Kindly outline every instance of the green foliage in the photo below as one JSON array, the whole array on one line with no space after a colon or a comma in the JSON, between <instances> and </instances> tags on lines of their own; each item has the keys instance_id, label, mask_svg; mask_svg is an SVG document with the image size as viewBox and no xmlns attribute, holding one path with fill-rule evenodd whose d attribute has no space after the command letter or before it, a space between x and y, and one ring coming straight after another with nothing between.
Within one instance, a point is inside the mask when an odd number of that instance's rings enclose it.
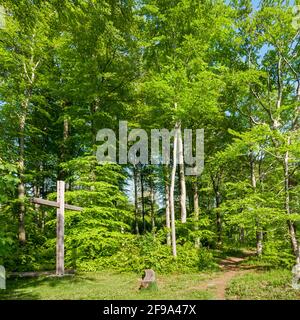
<instances>
[{"instance_id":1,"label":"green foliage","mask_svg":"<svg viewBox=\"0 0 300 320\"><path fill-rule=\"evenodd\" d=\"M120 185L124 182L125 177L120 166L113 164L98 164L94 156L86 156L72 160L68 163L64 164L64 168L71 172L68 182L73 184L73 190L66 192L65 197L67 202L84 207L83 212L66 212L65 221L65 233L66 265L72 267L76 259L76 265L92 262L98 259L112 256L117 253L126 241L134 237L130 234L133 214L128 208L126 197L120 189ZM47 226L53 230L52 235L55 235L55 228L56 220L55 219L48 221ZM52 238L47 240L45 245L49 248L54 248L56 239Z\"/></svg>"},{"instance_id":2,"label":"green foliage","mask_svg":"<svg viewBox=\"0 0 300 320\"><path fill-rule=\"evenodd\" d=\"M199 219L196 221L193 215L189 218L188 218L186 223L177 222L176 227L178 236L177 237L177 242L183 244L187 242L191 243L198 239L199 239L200 243L209 244L213 244L215 241L215 234L211 227L211 220L209 216L201 215Z\"/></svg>"},{"instance_id":3,"label":"green foliage","mask_svg":"<svg viewBox=\"0 0 300 320\"><path fill-rule=\"evenodd\" d=\"M66 202L83 207L83 212L66 211L65 230L66 267L88 270L111 269L140 272L148 267L162 273L189 272L216 268L211 250L218 246L225 255L228 246L233 248L262 246L262 256L253 263L290 268L293 262L289 240L299 241L300 185L299 160L300 156L299 107L299 32L292 27L293 14L288 2L263 1L255 11L250 1L149 0L137 1L94 0L56 1L2 0L5 22L0 31L0 261L10 270L30 271L55 268L56 209L34 206L28 199L33 196L56 200L56 180L66 180ZM139 166L98 163L95 156L97 130L108 127L116 132L120 120L128 120L128 129L142 128L149 132L154 128L173 129L176 122L184 129L205 129L205 169L200 177L186 177L187 193L187 223L180 223L179 196L182 190L176 175L174 201L178 258L174 259L166 242L169 231L166 227L166 183L169 179L170 166L148 164ZM18 240L25 222L26 242ZM295 228L295 235L287 228L287 222ZM196 198L200 210L195 216Z\"/></svg>"},{"instance_id":4,"label":"green foliage","mask_svg":"<svg viewBox=\"0 0 300 320\"><path fill-rule=\"evenodd\" d=\"M274 239L265 242L264 247L264 254L260 257L252 257L249 263L253 264L267 268L285 268L291 270L295 262L294 256L289 246L288 241L283 241Z\"/></svg>"},{"instance_id":5,"label":"green foliage","mask_svg":"<svg viewBox=\"0 0 300 320\"><path fill-rule=\"evenodd\" d=\"M0 203L5 203L10 197L14 192L19 180L16 176L17 170L16 166L12 164L6 162L0 158Z\"/></svg>"},{"instance_id":6,"label":"green foliage","mask_svg":"<svg viewBox=\"0 0 300 320\"><path fill-rule=\"evenodd\" d=\"M12 247L13 242L12 235L7 234L9 233L4 233L2 230L0 233L0 264L3 265L6 260L11 256L13 252Z\"/></svg>"},{"instance_id":7,"label":"green foliage","mask_svg":"<svg viewBox=\"0 0 300 320\"><path fill-rule=\"evenodd\" d=\"M159 239L159 234L155 238L150 234L138 238L134 238L123 243L122 246L118 252L110 257L97 259L93 261L89 261L85 263L80 263L78 266L80 270L87 270L92 271L110 268L123 272L131 271L140 273L147 269L152 269L156 272L161 273L184 272L195 272L201 270L209 270L216 269L217 267L212 254L209 250L203 249L196 249L191 243L187 243L181 246L178 246L178 256L175 260L170 254L172 248L162 243L162 239Z\"/></svg>"}]
</instances>

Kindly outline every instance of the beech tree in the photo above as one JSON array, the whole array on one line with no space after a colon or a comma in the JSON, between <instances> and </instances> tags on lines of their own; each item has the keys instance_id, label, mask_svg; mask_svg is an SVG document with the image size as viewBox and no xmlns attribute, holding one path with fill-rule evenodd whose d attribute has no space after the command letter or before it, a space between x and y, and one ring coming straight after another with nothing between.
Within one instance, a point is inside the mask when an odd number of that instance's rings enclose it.
<instances>
[{"instance_id":1,"label":"beech tree","mask_svg":"<svg viewBox=\"0 0 300 320\"><path fill-rule=\"evenodd\" d=\"M273 265L291 266L295 259L299 262L299 110L300 93L299 60L299 31L294 28L291 4L280 1L263 1L254 9L251 0L164 1L160 0L126 1L101 0L56 1L2 0L0 15L0 260L11 270L26 270L53 269L55 245L55 211L29 203L31 196L54 199L57 180L66 180L66 198L69 203L85 207L81 213L69 211L66 215L66 265L72 267L74 251L80 270L97 270L107 267L139 272L145 268L173 271L214 267L212 250L241 247L253 248L259 258ZM152 129L166 129L172 134L169 143L170 156L168 163L151 163L151 149L148 163L105 163L98 163L96 157L98 129L109 128L116 133L116 155L122 146L123 133L117 134L120 120L128 121L128 134L135 128L144 129L150 138ZM184 152L184 129L204 129L205 169L197 176L188 176ZM197 148L193 142L193 156Z\"/></svg>"}]
</instances>

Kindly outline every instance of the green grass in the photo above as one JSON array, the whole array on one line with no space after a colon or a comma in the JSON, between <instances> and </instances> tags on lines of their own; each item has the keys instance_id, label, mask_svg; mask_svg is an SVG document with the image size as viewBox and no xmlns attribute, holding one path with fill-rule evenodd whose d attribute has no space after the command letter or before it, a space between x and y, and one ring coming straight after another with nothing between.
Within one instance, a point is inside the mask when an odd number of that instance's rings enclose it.
<instances>
[{"instance_id":1,"label":"green grass","mask_svg":"<svg viewBox=\"0 0 300 320\"><path fill-rule=\"evenodd\" d=\"M102 300L117 299L131 300L142 299L160 299L164 300L173 299L198 299L200 300L213 299L212 293L197 288L200 282L208 279L213 275L209 274L177 274L161 276L157 275L157 280L158 290L139 290L140 276L135 274L121 274L110 272L99 272L95 273L82 273L72 277L57 278L53 277L45 277L26 279L8 279L7 284L7 290L0 291L0 300L7 299L24 299L59 300L66 299L70 300L77 299L91 300L96 299Z\"/></svg>"},{"instance_id":2,"label":"green grass","mask_svg":"<svg viewBox=\"0 0 300 320\"><path fill-rule=\"evenodd\" d=\"M265 272L259 272L246 274L235 278L231 281L226 291L226 295L227 299L259 300L296 300L300 299L300 291L292 288L291 283L292 282L291 275L291 270L286 270L281 269L277 270L273 270Z\"/></svg>"},{"instance_id":3,"label":"green grass","mask_svg":"<svg viewBox=\"0 0 300 320\"><path fill-rule=\"evenodd\" d=\"M115 300L119 299L124 300L168 300L172 299L179 300L209 300L214 299L214 290L210 288L204 290L202 285L217 276L220 276L220 272L214 273L198 273L161 275L157 275L157 290L139 290L140 280L140 275L129 273L103 272L93 272L80 273L75 276L61 278L51 277L7 279L7 290L0 290L0 300L13 299L30 300L34 299L49 300L72 300L76 299L83 300ZM300 291L294 290L291 286L291 270L277 270L261 271L253 270L248 273L234 278L228 285L226 292L226 299L271 300L281 300L300 299Z\"/></svg>"}]
</instances>

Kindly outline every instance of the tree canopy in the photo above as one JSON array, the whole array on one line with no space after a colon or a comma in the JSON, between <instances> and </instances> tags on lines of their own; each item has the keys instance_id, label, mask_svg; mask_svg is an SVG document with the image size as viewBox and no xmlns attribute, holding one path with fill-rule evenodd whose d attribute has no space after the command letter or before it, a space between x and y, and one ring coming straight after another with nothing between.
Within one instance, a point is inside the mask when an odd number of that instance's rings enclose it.
<instances>
[{"instance_id":1,"label":"tree canopy","mask_svg":"<svg viewBox=\"0 0 300 320\"><path fill-rule=\"evenodd\" d=\"M66 212L66 266L88 270L108 268L139 271L148 267L169 271L213 267L214 263L210 250L227 246L255 248L257 256L271 264L289 266L299 260L300 204L300 161L300 58L299 47L300 33L293 23L295 16L290 1L264 1L257 7L249 0L181 0L177 1L147 0L69 0L63 1L3 0L0 12L0 263L12 271L55 269L55 211L51 209L32 204L30 200L33 196L55 200L56 180L66 180L66 201L84 208L82 212ZM128 132L140 127L150 135L151 129L178 129L178 138L171 139L170 151L184 147L184 129L204 129L205 163L200 176L187 176L185 163L176 165L171 153L169 164L147 164L99 163L96 158L97 132L106 127L118 134L120 121L128 121ZM121 136L116 134L118 150Z\"/></svg>"}]
</instances>

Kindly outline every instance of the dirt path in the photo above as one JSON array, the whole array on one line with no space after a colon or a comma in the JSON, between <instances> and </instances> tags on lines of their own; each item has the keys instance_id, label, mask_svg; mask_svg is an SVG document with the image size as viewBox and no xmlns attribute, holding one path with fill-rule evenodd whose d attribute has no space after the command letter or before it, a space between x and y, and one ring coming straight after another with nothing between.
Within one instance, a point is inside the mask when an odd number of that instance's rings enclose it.
<instances>
[{"instance_id":1,"label":"dirt path","mask_svg":"<svg viewBox=\"0 0 300 320\"><path fill-rule=\"evenodd\" d=\"M245 257L240 258L238 257L228 257L228 258L221 260L219 264L221 268L222 272L221 274L203 283L201 283L198 289L203 290L212 290L217 300L225 300L225 295L226 289L231 279L237 276L251 271L244 266L240 265L243 260L245 260Z\"/></svg>"}]
</instances>

